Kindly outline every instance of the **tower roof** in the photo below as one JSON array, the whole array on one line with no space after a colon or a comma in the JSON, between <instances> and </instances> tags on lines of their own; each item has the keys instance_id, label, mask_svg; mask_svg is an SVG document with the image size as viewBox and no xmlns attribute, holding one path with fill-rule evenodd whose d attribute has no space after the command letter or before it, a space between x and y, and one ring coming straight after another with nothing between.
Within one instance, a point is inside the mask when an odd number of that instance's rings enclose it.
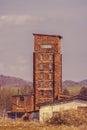
<instances>
[{"instance_id":1,"label":"tower roof","mask_svg":"<svg viewBox=\"0 0 87 130\"><path fill-rule=\"evenodd\" d=\"M43 34L39 34L33 33L34 37L35 35L40 36L48 36L55 37L59 37L60 39L64 38L60 35L55 35Z\"/></svg>"}]
</instances>

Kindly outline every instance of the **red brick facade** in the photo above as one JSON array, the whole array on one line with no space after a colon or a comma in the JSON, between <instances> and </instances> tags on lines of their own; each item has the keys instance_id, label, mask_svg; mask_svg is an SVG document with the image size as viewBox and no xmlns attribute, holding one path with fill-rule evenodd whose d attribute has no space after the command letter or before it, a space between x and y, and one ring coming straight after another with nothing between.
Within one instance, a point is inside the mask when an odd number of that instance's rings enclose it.
<instances>
[{"instance_id":1,"label":"red brick facade","mask_svg":"<svg viewBox=\"0 0 87 130\"><path fill-rule=\"evenodd\" d=\"M34 111L34 96L32 95L15 95L13 96L12 97L12 112L30 112Z\"/></svg>"},{"instance_id":2,"label":"red brick facade","mask_svg":"<svg viewBox=\"0 0 87 130\"><path fill-rule=\"evenodd\" d=\"M34 80L33 78L34 88L34 92L35 96L34 98L35 104L51 101L58 99L58 94L62 92L62 57L60 44L61 40L62 37L57 35L51 35L37 34L33 34L34 36L34 50L33 59L34 63L33 74Z\"/></svg>"}]
</instances>

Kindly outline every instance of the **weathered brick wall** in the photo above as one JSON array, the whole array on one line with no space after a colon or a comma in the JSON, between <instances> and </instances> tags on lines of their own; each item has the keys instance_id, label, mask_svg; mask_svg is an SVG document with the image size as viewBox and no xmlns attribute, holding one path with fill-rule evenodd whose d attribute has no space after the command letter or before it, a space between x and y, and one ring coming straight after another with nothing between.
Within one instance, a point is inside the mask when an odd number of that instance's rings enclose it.
<instances>
[{"instance_id":1,"label":"weathered brick wall","mask_svg":"<svg viewBox=\"0 0 87 130\"><path fill-rule=\"evenodd\" d=\"M54 73L54 84L55 82L54 87L54 94L56 98L60 92L61 94L62 90L62 64L61 57L62 55L57 53L56 55L55 53L54 62L54 70L55 68Z\"/></svg>"},{"instance_id":2,"label":"weathered brick wall","mask_svg":"<svg viewBox=\"0 0 87 130\"><path fill-rule=\"evenodd\" d=\"M34 111L34 98L33 94L32 96L28 96L28 95L25 96L21 95L24 97L24 101L20 101L20 96L19 95L17 96L13 96L12 99L12 112L29 112Z\"/></svg>"},{"instance_id":3,"label":"weathered brick wall","mask_svg":"<svg viewBox=\"0 0 87 130\"><path fill-rule=\"evenodd\" d=\"M44 53L43 68L44 69L40 70L40 61L39 56L40 58L40 52L38 56L38 53L35 53L35 60L36 58L35 63L35 101L36 99L35 104L46 102L51 101L53 100L53 96L50 96L49 94L49 90L53 90L53 89L49 84L49 73L51 72L49 68L49 59L48 61L49 58L48 57L50 53L48 54L49 53ZM40 95L40 91L43 90L44 91L44 95L42 96ZM43 77L41 79L41 75L39 74L43 73ZM43 82L43 84L41 87L41 82ZM53 80L52 81L53 83Z\"/></svg>"},{"instance_id":4,"label":"weathered brick wall","mask_svg":"<svg viewBox=\"0 0 87 130\"><path fill-rule=\"evenodd\" d=\"M61 53L60 40L61 38L57 36L41 35L34 35L34 52L35 50L34 55L34 82L33 80L34 84L35 100L35 104L46 102L52 101L56 99L57 98L59 93L61 93L62 87L61 89L62 77L62 59L61 61L62 57ZM47 45L46 44L48 45L52 45L52 48L42 48L41 45ZM45 92L44 93L43 95L40 95L41 90ZM53 55L53 59L51 61L50 56L51 55ZM52 67L50 69L50 63ZM41 82L43 82L43 85L41 85ZM52 91L51 95L50 92L50 91ZM41 65L42 63L42 67L41 69ZM41 57L42 54L42 59ZM50 84L51 81L51 86Z\"/></svg>"},{"instance_id":5,"label":"weathered brick wall","mask_svg":"<svg viewBox=\"0 0 87 130\"><path fill-rule=\"evenodd\" d=\"M37 52L52 52L50 53L54 52L52 53L56 52L60 53L61 52L60 43L60 38L56 36L57 37L51 36L43 36L35 35L34 38L34 51ZM52 48L50 49L43 49L39 46L42 44L50 44L51 43L52 44Z\"/></svg>"}]
</instances>

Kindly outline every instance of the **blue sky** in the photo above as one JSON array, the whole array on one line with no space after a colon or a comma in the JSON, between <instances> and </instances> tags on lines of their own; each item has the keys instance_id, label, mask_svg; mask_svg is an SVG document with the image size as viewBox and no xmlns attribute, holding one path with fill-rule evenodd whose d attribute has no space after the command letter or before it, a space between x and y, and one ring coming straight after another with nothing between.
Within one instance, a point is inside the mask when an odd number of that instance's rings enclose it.
<instances>
[{"instance_id":1,"label":"blue sky","mask_svg":"<svg viewBox=\"0 0 87 130\"><path fill-rule=\"evenodd\" d=\"M87 53L87 0L34 0L0 0L0 74L8 75L13 76L19 77L29 81L32 81L33 66L33 59L32 61L33 55L33 43L34 41L32 33L39 33L54 34L63 36L61 43L63 58L63 72L62 70L63 76L63 80L70 80L79 81L85 79L87 79L87 57L86 59Z\"/></svg>"}]
</instances>

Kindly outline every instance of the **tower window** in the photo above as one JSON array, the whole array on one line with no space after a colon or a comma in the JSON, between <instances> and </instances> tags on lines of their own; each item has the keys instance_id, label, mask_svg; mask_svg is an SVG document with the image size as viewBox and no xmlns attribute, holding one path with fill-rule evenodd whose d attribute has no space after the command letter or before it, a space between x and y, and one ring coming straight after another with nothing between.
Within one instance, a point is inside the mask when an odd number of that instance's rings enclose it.
<instances>
[{"instance_id":1,"label":"tower window","mask_svg":"<svg viewBox=\"0 0 87 130\"><path fill-rule=\"evenodd\" d=\"M49 65L49 69L52 70L53 68L53 63L50 63Z\"/></svg>"},{"instance_id":2,"label":"tower window","mask_svg":"<svg viewBox=\"0 0 87 130\"><path fill-rule=\"evenodd\" d=\"M49 96L52 96L53 95L53 91L51 90L49 90Z\"/></svg>"},{"instance_id":3,"label":"tower window","mask_svg":"<svg viewBox=\"0 0 87 130\"><path fill-rule=\"evenodd\" d=\"M40 74L40 79L43 79L44 77L44 75L42 71Z\"/></svg>"},{"instance_id":4,"label":"tower window","mask_svg":"<svg viewBox=\"0 0 87 130\"><path fill-rule=\"evenodd\" d=\"M42 43L41 48L45 49L49 49L53 47L52 46L51 44L43 44Z\"/></svg>"},{"instance_id":5,"label":"tower window","mask_svg":"<svg viewBox=\"0 0 87 130\"><path fill-rule=\"evenodd\" d=\"M44 91L42 90L40 90L40 95L43 96L44 95Z\"/></svg>"},{"instance_id":6,"label":"tower window","mask_svg":"<svg viewBox=\"0 0 87 130\"><path fill-rule=\"evenodd\" d=\"M53 61L53 54L49 54L49 57L50 61Z\"/></svg>"},{"instance_id":7,"label":"tower window","mask_svg":"<svg viewBox=\"0 0 87 130\"><path fill-rule=\"evenodd\" d=\"M20 96L20 101L24 101L24 96Z\"/></svg>"},{"instance_id":8,"label":"tower window","mask_svg":"<svg viewBox=\"0 0 87 130\"><path fill-rule=\"evenodd\" d=\"M49 75L49 79L52 80L53 78L53 73L50 72Z\"/></svg>"},{"instance_id":9,"label":"tower window","mask_svg":"<svg viewBox=\"0 0 87 130\"><path fill-rule=\"evenodd\" d=\"M40 87L43 87L44 86L44 82L42 80L40 83Z\"/></svg>"},{"instance_id":10,"label":"tower window","mask_svg":"<svg viewBox=\"0 0 87 130\"><path fill-rule=\"evenodd\" d=\"M50 88L51 87L53 87L53 82L51 80L49 83Z\"/></svg>"},{"instance_id":11,"label":"tower window","mask_svg":"<svg viewBox=\"0 0 87 130\"><path fill-rule=\"evenodd\" d=\"M40 63L40 70L43 70L43 63Z\"/></svg>"},{"instance_id":12,"label":"tower window","mask_svg":"<svg viewBox=\"0 0 87 130\"><path fill-rule=\"evenodd\" d=\"M43 54L40 55L40 59L42 62L43 58Z\"/></svg>"}]
</instances>

